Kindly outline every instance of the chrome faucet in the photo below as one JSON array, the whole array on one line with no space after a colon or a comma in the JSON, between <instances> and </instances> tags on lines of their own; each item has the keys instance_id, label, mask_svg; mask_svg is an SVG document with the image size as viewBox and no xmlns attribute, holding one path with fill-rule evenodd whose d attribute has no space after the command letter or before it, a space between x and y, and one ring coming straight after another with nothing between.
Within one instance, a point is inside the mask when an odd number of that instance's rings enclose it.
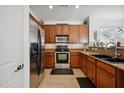
<instances>
[{"instance_id":1,"label":"chrome faucet","mask_svg":"<svg viewBox=\"0 0 124 93\"><path fill-rule=\"evenodd\" d=\"M108 45L111 44L113 44L115 46L114 53L114 58L116 58L121 55L117 53L117 47L116 43L112 42L110 42L106 44L105 49L106 50Z\"/></svg>"}]
</instances>

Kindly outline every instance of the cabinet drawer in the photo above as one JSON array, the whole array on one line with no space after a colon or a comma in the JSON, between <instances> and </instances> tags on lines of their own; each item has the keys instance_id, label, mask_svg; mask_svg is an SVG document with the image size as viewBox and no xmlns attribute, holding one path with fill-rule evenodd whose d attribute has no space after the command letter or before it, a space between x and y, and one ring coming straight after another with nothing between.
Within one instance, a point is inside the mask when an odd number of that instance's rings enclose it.
<instances>
[{"instance_id":1,"label":"cabinet drawer","mask_svg":"<svg viewBox=\"0 0 124 93\"><path fill-rule=\"evenodd\" d=\"M88 61L89 61L95 64L96 62L96 60L94 58L90 57L88 57Z\"/></svg>"},{"instance_id":2,"label":"cabinet drawer","mask_svg":"<svg viewBox=\"0 0 124 93\"><path fill-rule=\"evenodd\" d=\"M100 61L97 61L97 66L98 66L108 72L112 74L113 75L117 74L116 73L116 68L113 67Z\"/></svg>"},{"instance_id":3,"label":"cabinet drawer","mask_svg":"<svg viewBox=\"0 0 124 93\"><path fill-rule=\"evenodd\" d=\"M71 52L71 55L78 55L80 53L76 52Z\"/></svg>"},{"instance_id":4,"label":"cabinet drawer","mask_svg":"<svg viewBox=\"0 0 124 93\"><path fill-rule=\"evenodd\" d=\"M55 53L53 52L46 52L45 55L55 55Z\"/></svg>"}]
</instances>

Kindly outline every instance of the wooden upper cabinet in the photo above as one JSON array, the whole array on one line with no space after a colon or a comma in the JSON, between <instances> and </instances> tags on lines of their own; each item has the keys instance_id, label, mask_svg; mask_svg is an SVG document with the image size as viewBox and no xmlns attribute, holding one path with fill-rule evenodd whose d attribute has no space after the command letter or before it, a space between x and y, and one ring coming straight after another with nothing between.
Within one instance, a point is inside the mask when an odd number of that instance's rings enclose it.
<instances>
[{"instance_id":1,"label":"wooden upper cabinet","mask_svg":"<svg viewBox=\"0 0 124 93\"><path fill-rule=\"evenodd\" d=\"M43 29L45 30L45 43L55 43L55 36L58 35L69 35L69 39L70 43L88 43L88 33L89 35L88 30L88 26L86 25L74 25L62 24L58 24L56 25L43 25Z\"/></svg>"},{"instance_id":2,"label":"wooden upper cabinet","mask_svg":"<svg viewBox=\"0 0 124 93\"><path fill-rule=\"evenodd\" d=\"M69 30L69 25L65 24L63 24L63 30L62 34L65 35L69 35L70 31Z\"/></svg>"},{"instance_id":3,"label":"wooden upper cabinet","mask_svg":"<svg viewBox=\"0 0 124 93\"><path fill-rule=\"evenodd\" d=\"M70 43L79 43L79 27L81 26L77 25L70 25L70 38L69 39Z\"/></svg>"},{"instance_id":4,"label":"wooden upper cabinet","mask_svg":"<svg viewBox=\"0 0 124 93\"><path fill-rule=\"evenodd\" d=\"M56 27L56 34L59 35L69 35L69 25L67 24L57 24Z\"/></svg>"},{"instance_id":5,"label":"wooden upper cabinet","mask_svg":"<svg viewBox=\"0 0 124 93\"><path fill-rule=\"evenodd\" d=\"M61 24L57 24L56 27L56 34L58 35L62 35L63 26Z\"/></svg>"},{"instance_id":6,"label":"wooden upper cabinet","mask_svg":"<svg viewBox=\"0 0 124 93\"><path fill-rule=\"evenodd\" d=\"M44 25L42 26L45 31L45 43L50 43L50 26L48 25Z\"/></svg>"},{"instance_id":7,"label":"wooden upper cabinet","mask_svg":"<svg viewBox=\"0 0 124 93\"><path fill-rule=\"evenodd\" d=\"M88 29L88 25L80 25L80 29L79 33L80 37L80 43L88 43L88 36L89 32Z\"/></svg>"},{"instance_id":8,"label":"wooden upper cabinet","mask_svg":"<svg viewBox=\"0 0 124 93\"><path fill-rule=\"evenodd\" d=\"M50 43L55 43L56 30L56 25L50 25L50 34L49 32L50 36Z\"/></svg>"}]
</instances>

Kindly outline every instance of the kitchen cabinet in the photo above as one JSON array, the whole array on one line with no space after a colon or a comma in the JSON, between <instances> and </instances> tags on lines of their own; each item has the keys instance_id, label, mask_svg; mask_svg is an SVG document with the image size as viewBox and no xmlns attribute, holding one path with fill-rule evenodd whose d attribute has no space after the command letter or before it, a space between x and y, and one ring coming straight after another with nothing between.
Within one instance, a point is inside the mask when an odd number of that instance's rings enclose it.
<instances>
[{"instance_id":1,"label":"kitchen cabinet","mask_svg":"<svg viewBox=\"0 0 124 93\"><path fill-rule=\"evenodd\" d=\"M56 32L56 25L44 25L42 26L45 31L45 43L55 43L55 37L57 33Z\"/></svg>"},{"instance_id":2,"label":"kitchen cabinet","mask_svg":"<svg viewBox=\"0 0 124 93\"><path fill-rule=\"evenodd\" d=\"M87 70L87 56L84 54L80 53L80 57L79 64L81 69L86 76Z\"/></svg>"},{"instance_id":3,"label":"kitchen cabinet","mask_svg":"<svg viewBox=\"0 0 124 93\"><path fill-rule=\"evenodd\" d=\"M96 87L101 88L124 88L124 71L115 67L100 60L96 59L95 58L82 53L80 53L80 57L79 64L80 69L85 73L86 73L87 77L91 80L92 83L96 85ZM84 70L85 69L87 70Z\"/></svg>"},{"instance_id":4,"label":"kitchen cabinet","mask_svg":"<svg viewBox=\"0 0 124 93\"><path fill-rule=\"evenodd\" d=\"M59 35L69 35L69 25L67 24L57 24L56 27L56 34Z\"/></svg>"},{"instance_id":5,"label":"kitchen cabinet","mask_svg":"<svg viewBox=\"0 0 124 93\"><path fill-rule=\"evenodd\" d=\"M72 43L88 43L88 26L86 25L75 25L61 24L54 25L48 24L50 25L44 25L42 26L45 31L45 43L55 43L55 36L58 35L68 35L69 37L69 42Z\"/></svg>"},{"instance_id":6,"label":"kitchen cabinet","mask_svg":"<svg viewBox=\"0 0 124 93\"><path fill-rule=\"evenodd\" d=\"M45 54L45 58L44 67L46 68L50 68L54 67L55 63L55 53L53 52L46 52Z\"/></svg>"},{"instance_id":7,"label":"kitchen cabinet","mask_svg":"<svg viewBox=\"0 0 124 93\"><path fill-rule=\"evenodd\" d=\"M65 35L69 35L70 34L69 27L71 27L67 24L63 24L63 33L61 34Z\"/></svg>"},{"instance_id":8,"label":"kitchen cabinet","mask_svg":"<svg viewBox=\"0 0 124 93\"><path fill-rule=\"evenodd\" d=\"M70 32L69 37L70 35L69 42L72 43L79 43L79 27L81 26L77 25L70 25L70 31L69 29Z\"/></svg>"},{"instance_id":9,"label":"kitchen cabinet","mask_svg":"<svg viewBox=\"0 0 124 93\"><path fill-rule=\"evenodd\" d=\"M120 70L122 69L117 69L117 87L120 88L124 88L124 71Z\"/></svg>"},{"instance_id":10,"label":"kitchen cabinet","mask_svg":"<svg viewBox=\"0 0 124 93\"><path fill-rule=\"evenodd\" d=\"M113 67L100 61L97 61L97 87L102 88L115 88L116 86L116 68Z\"/></svg>"},{"instance_id":11,"label":"kitchen cabinet","mask_svg":"<svg viewBox=\"0 0 124 93\"><path fill-rule=\"evenodd\" d=\"M115 88L116 87L115 84L116 84L115 80L116 80L115 76L114 76L106 71L99 67L97 67L97 87L100 88Z\"/></svg>"},{"instance_id":12,"label":"kitchen cabinet","mask_svg":"<svg viewBox=\"0 0 124 93\"><path fill-rule=\"evenodd\" d=\"M42 26L45 31L45 43L50 43L50 26L48 25L44 25Z\"/></svg>"},{"instance_id":13,"label":"kitchen cabinet","mask_svg":"<svg viewBox=\"0 0 124 93\"><path fill-rule=\"evenodd\" d=\"M87 61L87 76L92 82L92 83L96 85L96 60L95 59L88 56Z\"/></svg>"},{"instance_id":14,"label":"kitchen cabinet","mask_svg":"<svg viewBox=\"0 0 124 93\"><path fill-rule=\"evenodd\" d=\"M50 43L55 43L56 30L56 25L49 25L50 27L50 34L49 32L50 36Z\"/></svg>"},{"instance_id":15,"label":"kitchen cabinet","mask_svg":"<svg viewBox=\"0 0 124 93\"><path fill-rule=\"evenodd\" d=\"M73 68L78 68L79 66L79 53L77 52L71 52L70 57L70 66Z\"/></svg>"},{"instance_id":16,"label":"kitchen cabinet","mask_svg":"<svg viewBox=\"0 0 124 93\"><path fill-rule=\"evenodd\" d=\"M80 37L79 35L80 41L80 43L88 43L89 34L88 25L80 25L79 29L79 33Z\"/></svg>"},{"instance_id":17,"label":"kitchen cabinet","mask_svg":"<svg viewBox=\"0 0 124 93\"><path fill-rule=\"evenodd\" d=\"M62 35L63 31L63 25L61 24L57 24L56 27L56 34L58 35Z\"/></svg>"}]
</instances>

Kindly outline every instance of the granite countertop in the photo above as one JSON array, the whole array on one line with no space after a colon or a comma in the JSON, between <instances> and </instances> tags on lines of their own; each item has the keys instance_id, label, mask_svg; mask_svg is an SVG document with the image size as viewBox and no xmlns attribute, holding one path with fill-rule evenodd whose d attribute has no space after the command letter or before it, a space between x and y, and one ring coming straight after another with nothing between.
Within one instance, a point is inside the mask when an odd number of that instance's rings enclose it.
<instances>
[{"instance_id":1,"label":"granite countertop","mask_svg":"<svg viewBox=\"0 0 124 93\"><path fill-rule=\"evenodd\" d=\"M103 62L117 68L123 70L124 72L124 63L115 63L109 62L105 60L92 56L93 55L97 54L99 53L87 52L81 51L79 52L87 55L93 58Z\"/></svg>"}]
</instances>

